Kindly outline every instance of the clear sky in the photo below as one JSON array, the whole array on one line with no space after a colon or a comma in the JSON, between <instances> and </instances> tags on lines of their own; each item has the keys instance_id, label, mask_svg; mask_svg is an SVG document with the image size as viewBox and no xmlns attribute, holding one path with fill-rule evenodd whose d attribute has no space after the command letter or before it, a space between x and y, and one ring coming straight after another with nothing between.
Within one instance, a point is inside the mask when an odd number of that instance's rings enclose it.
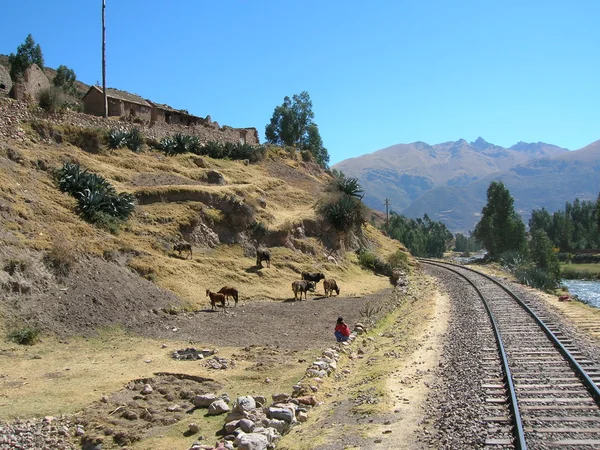
<instances>
[{"instance_id":1,"label":"clear sky","mask_svg":"<svg viewBox=\"0 0 600 450\"><path fill-rule=\"evenodd\" d=\"M264 130L276 106L287 96L308 90L324 144L330 154L331 164L400 143L423 141L432 144L463 138L471 142L480 136L497 145L510 146L519 141L552 143L573 150L600 139L600 32L600 2L596 0L411 0L362 0L107 0L107 84L174 107L235 127L256 127L264 141ZM4 2L0 16L0 54L14 53L29 32L41 46L47 66L55 68L62 63L75 70L78 79L90 85L101 81L101 0L24 0Z\"/></svg>"}]
</instances>

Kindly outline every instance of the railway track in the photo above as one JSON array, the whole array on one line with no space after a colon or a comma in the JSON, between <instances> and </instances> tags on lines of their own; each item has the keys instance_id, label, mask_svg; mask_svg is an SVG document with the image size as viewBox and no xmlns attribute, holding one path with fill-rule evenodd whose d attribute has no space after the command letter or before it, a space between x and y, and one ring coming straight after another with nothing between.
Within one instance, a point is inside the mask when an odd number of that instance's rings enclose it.
<instances>
[{"instance_id":1,"label":"railway track","mask_svg":"<svg viewBox=\"0 0 600 450\"><path fill-rule=\"evenodd\" d=\"M461 279L476 291L489 315L489 322L494 329L496 346L490 345L490 339L486 341L481 363L485 373L480 385L484 391L486 415L483 419L488 428L484 446L488 448L547 449L551 448L580 449L600 448L600 367L587 359L560 330L541 313L537 314L529 303L516 295L507 287L485 274L456 264L434 260L420 259L421 263L449 272Z\"/></svg>"}]
</instances>

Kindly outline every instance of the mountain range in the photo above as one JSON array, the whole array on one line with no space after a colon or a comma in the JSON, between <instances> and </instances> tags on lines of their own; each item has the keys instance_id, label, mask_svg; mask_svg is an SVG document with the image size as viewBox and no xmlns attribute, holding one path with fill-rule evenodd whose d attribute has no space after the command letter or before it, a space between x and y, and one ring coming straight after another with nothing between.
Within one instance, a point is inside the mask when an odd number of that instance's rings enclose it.
<instances>
[{"instance_id":1,"label":"mountain range","mask_svg":"<svg viewBox=\"0 0 600 450\"><path fill-rule=\"evenodd\" d=\"M371 208L384 211L386 198L392 211L414 218L428 214L432 219L444 222L452 232L466 233L474 229L486 200L486 192L490 182L497 180L503 182L515 200L515 208L527 225L532 210L544 207L551 212L564 208L566 201L581 200L595 200L600 190L600 140L581 149L573 151L543 142L533 143L520 142L508 148L495 145L480 138L470 143L463 139L432 145L422 142L394 145L360 157L345 159L332 167L358 179L365 191L364 202Z\"/></svg>"}]
</instances>

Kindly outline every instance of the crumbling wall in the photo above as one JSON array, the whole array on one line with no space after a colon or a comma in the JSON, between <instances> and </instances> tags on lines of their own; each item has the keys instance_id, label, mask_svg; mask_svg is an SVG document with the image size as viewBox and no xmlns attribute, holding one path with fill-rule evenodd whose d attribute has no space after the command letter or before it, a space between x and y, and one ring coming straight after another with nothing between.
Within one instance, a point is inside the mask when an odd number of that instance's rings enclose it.
<instances>
[{"instance_id":1,"label":"crumbling wall","mask_svg":"<svg viewBox=\"0 0 600 450\"><path fill-rule=\"evenodd\" d=\"M232 142L236 143L241 141L241 131L245 136L245 143L252 145L260 144L257 130L253 128L247 128L239 129L226 126L221 127L215 122L208 122L191 126L161 123L157 123L152 126L132 122L109 120L100 117L72 111L66 111L61 113L49 114L40 109L29 110L26 103L7 98L0 98L0 137L7 137L18 138L22 136L21 123L35 119L45 120L54 125L60 125L69 124L86 128L97 128L108 130L119 127L129 129L138 128L144 136L158 140L176 133L180 133L197 136L202 144L214 141L222 143Z\"/></svg>"},{"instance_id":2,"label":"crumbling wall","mask_svg":"<svg viewBox=\"0 0 600 450\"><path fill-rule=\"evenodd\" d=\"M44 72L36 64L32 64L29 68L26 69L21 79L13 84L12 91L12 97L17 100L24 101L35 101L41 91L50 87L50 82Z\"/></svg>"}]
</instances>

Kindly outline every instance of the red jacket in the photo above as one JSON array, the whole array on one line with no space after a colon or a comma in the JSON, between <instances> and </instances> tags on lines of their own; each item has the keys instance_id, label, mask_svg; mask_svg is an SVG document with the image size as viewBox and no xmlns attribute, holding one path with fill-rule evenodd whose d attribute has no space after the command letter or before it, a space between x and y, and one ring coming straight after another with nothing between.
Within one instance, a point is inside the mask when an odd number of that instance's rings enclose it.
<instances>
[{"instance_id":1,"label":"red jacket","mask_svg":"<svg viewBox=\"0 0 600 450\"><path fill-rule=\"evenodd\" d=\"M344 322L337 324L335 329L336 333L337 331L341 332L343 336L348 336L352 333L351 332L349 328Z\"/></svg>"}]
</instances>

